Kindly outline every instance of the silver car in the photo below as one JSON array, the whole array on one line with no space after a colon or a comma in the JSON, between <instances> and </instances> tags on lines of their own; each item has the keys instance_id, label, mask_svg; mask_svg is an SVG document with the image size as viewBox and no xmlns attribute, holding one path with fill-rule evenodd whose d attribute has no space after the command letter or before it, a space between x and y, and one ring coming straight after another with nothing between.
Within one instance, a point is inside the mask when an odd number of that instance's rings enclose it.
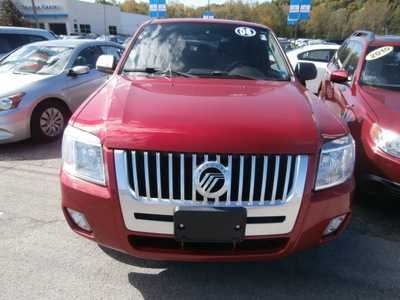
<instances>
[{"instance_id":1,"label":"silver car","mask_svg":"<svg viewBox=\"0 0 400 300\"><path fill-rule=\"evenodd\" d=\"M107 75L96 70L95 65L99 56L103 54L110 54L115 56L118 62L125 48L117 43L91 40L54 40L34 43L21 47L0 61L0 144L18 141L32 137L42 141L50 141L58 139L62 134L64 128L70 116L88 96L98 88L107 79Z\"/></svg>"},{"instance_id":2,"label":"silver car","mask_svg":"<svg viewBox=\"0 0 400 300\"><path fill-rule=\"evenodd\" d=\"M18 27L4 26L0 26L0 59L8 53L19 47L30 43L48 40L57 40L56 36L52 33L48 31L40 29L34 28Z\"/></svg>"}]
</instances>

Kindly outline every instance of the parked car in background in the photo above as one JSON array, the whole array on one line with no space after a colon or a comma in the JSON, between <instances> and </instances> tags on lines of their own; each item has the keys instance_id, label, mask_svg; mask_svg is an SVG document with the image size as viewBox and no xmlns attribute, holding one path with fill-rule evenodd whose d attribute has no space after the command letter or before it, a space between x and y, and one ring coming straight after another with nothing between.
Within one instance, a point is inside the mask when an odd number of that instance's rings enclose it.
<instances>
[{"instance_id":1,"label":"parked car in background","mask_svg":"<svg viewBox=\"0 0 400 300\"><path fill-rule=\"evenodd\" d=\"M295 42L295 46L298 47L302 47L306 45L307 45L310 40L311 39L307 39L299 38L301 39L297 39Z\"/></svg>"},{"instance_id":2,"label":"parked car in background","mask_svg":"<svg viewBox=\"0 0 400 300\"><path fill-rule=\"evenodd\" d=\"M346 121L356 142L357 156L356 170L359 190L382 200L387 199L394 199L400 202L400 36L375 36L372 32L358 31L345 41L328 67L328 71L323 79L321 95L321 99L336 112L336 114Z\"/></svg>"},{"instance_id":3,"label":"parked car in background","mask_svg":"<svg viewBox=\"0 0 400 300\"><path fill-rule=\"evenodd\" d=\"M279 41L281 45L286 52L291 50L294 49L294 43L293 43L290 41L284 38L278 38Z\"/></svg>"},{"instance_id":4,"label":"parked car in background","mask_svg":"<svg viewBox=\"0 0 400 300\"><path fill-rule=\"evenodd\" d=\"M126 39L126 37L117 35L109 35L105 36L104 35L97 37L96 40L109 41L115 42L120 44L124 44Z\"/></svg>"},{"instance_id":5,"label":"parked car in background","mask_svg":"<svg viewBox=\"0 0 400 300\"><path fill-rule=\"evenodd\" d=\"M17 48L26 44L40 41L49 40L54 40L58 38L52 33L48 31L40 29L28 28L22 27L18 27L0 26L0 58Z\"/></svg>"},{"instance_id":6,"label":"parked car in background","mask_svg":"<svg viewBox=\"0 0 400 300\"><path fill-rule=\"evenodd\" d=\"M89 40L55 40L33 43L22 47L0 61L0 144L18 141L31 137L45 141L54 140L60 137L70 116L89 95L106 80L107 76L96 70L95 65L98 57L103 54L113 55L117 62L121 57L125 47L115 43Z\"/></svg>"},{"instance_id":7,"label":"parked car in background","mask_svg":"<svg viewBox=\"0 0 400 300\"><path fill-rule=\"evenodd\" d=\"M97 243L140 257L155 259L224 261L233 260L256 260L277 258L330 241L343 232L352 212L354 149L353 139L343 122L299 82L317 75L313 63L301 63L295 75L273 32L264 25L230 20L164 19L147 22L139 29L117 67L112 56L100 56L97 69L113 74L112 78L91 96L73 115L64 133L62 148L63 166L60 174L63 212L72 231Z\"/></svg>"},{"instance_id":8,"label":"parked car in background","mask_svg":"<svg viewBox=\"0 0 400 300\"><path fill-rule=\"evenodd\" d=\"M309 90L315 94L318 94L323 76L326 71L327 64L332 58L337 49L341 46L334 44L325 45L321 44L322 45L316 45L306 46L292 50L287 52L287 55L291 64L294 69L299 62L313 62L317 69L317 75L315 79L310 80L306 81L306 86Z\"/></svg>"}]
</instances>

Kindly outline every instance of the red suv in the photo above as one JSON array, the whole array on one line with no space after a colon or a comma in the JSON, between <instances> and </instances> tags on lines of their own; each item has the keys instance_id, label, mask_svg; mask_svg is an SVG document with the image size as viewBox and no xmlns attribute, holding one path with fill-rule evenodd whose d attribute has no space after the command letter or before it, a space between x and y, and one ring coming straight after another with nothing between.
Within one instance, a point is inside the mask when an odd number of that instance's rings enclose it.
<instances>
[{"instance_id":1,"label":"red suv","mask_svg":"<svg viewBox=\"0 0 400 300\"><path fill-rule=\"evenodd\" d=\"M332 240L343 231L351 215L353 190L354 142L345 124L321 101L299 83L316 76L313 64L302 63L293 71L275 35L266 26L239 21L186 19L176 20L151 20L139 29L117 67L113 56L101 56L97 64L98 69L113 74L110 80L91 95L72 117L63 137L63 164L61 172L62 207L70 227L77 233L103 245L137 256L156 259L225 261L278 258Z\"/></svg>"},{"instance_id":2,"label":"red suv","mask_svg":"<svg viewBox=\"0 0 400 300\"><path fill-rule=\"evenodd\" d=\"M381 199L395 199L399 200L400 196L400 36L375 36L373 32L363 31L357 31L343 43L328 66L322 83L321 98L339 116L346 121L356 142L357 156L356 169L355 173L360 191Z\"/></svg>"}]
</instances>

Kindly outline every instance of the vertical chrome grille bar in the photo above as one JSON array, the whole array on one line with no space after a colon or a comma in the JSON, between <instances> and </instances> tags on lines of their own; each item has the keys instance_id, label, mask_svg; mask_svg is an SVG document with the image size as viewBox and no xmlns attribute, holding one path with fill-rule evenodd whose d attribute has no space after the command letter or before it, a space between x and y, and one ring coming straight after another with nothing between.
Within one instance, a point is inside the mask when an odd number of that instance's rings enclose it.
<instances>
[{"instance_id":1,"label":"vertical chrome grille bar","mask_svg":"<svg viewBox=\"0 0 400 300\"><path fill-rule=\"evenodd\" d=\"M266 188L267 181L268 163L268 156L266 155L263 156L264 161L263 166L263 171L262 182L260 200L260 205L264 205Z\"/></svg>"},{"instance_id":2,"label":"vertical chrome grille bar","mask_svg":"<svg viewBox=\"0 0 400 300\"><path fill-rule=\"evenodd\" d=\"M173 201L173 170L172 153L168 153L168 165L169 183L169 202L172 203Z\"/></svg>"},{"instance_id":3,"label":"vertical chrome grille bar","mask_svg":"<svg viewBox=\"0 0 400 300\"><path fill-rule=\"evenodd\" d=\"M197 156L198 155L194 154L192 156L192 204L195 205L196 203L196 190L194 182L194 175L197 168Z\"/></svg>"},{"instance_id":4,"label":"vertical chrome grille bar","mask_svg":"<svg viewBox=\"0 0 400 300\"><path fill-rule=\"evenodd\" d=\"M144 153L144 162L145 180L146 195L146 199L149 203L150 199L150 191L149 174L148 156L148 152L146 150Z\"/></svg>"},{"instance_id":5,"label":"vertical chrome grille bar","mask_svg":"<svg viewBox=\"0 0 400 300\"><path fill-rule=\"evenodd\" d=\"M181 204L184 204L185 200L185 157L183 153L181 153L180 156L180 186L181 200Z\"/></svg>"},{"instance_id":6,"label":"vertical chrome grille bar","mask_svg":"<svg viewBox=\"0 0 400 300\"><path fill-rule=\"evenodd\" d=\"M291 175L291 171L292 157L293 156L289 155L287 160L287 164L286 173L284 189L282 199L283 204L285 201L286 203L287 198L287 194L288 190L289 180Z\"/></svg>"},{"instance_id":7,"label":"vertical chrome grille bar","mask_svg":"<svg viewBox=\"0 0 400 300\"><path fill-rule=\"evenodd\" d=\"M250 188L249 201L249 205L253 205L254 193L255 176L256 160L256 156L254 155L252 155L251 160L251 171Z\"/></svg>"},{"instance_id":8,"label":"vertical chrome grille bar","mask_svg":"<svg viewBox=\"0 0 400 300\"><path fill-rule=\"evenodd\" d=\"M205 195L203 199L203 204L206 205L208 204L208 199ZM206 153L204 156L204 162L207 162L208 160L208 156Z\"/></svg>"},{"instance_id":9,"label":"vertical chrome grille bar","mask_svg":"<svg viewBox=\"0 0 400 300\"><path fill-rule=\"evenodd\" d=\"M219 197L216 197L215 199L215 203L213 204L218 205L219 205ZM216 155L216 158L217 162L221 163L220 162L220 155Z\"/></svg>"},{"instance_id":10,"label":"vertical chrome grille bar","mask_svg":"<svg viewBox=\"0 0 400 300\"><path fill-rule=\"evenodd\" d=\"M242 155L240 155L240 161L239 178L239 183L238 188L239 186L238 195L238 203L236 204L240 205L242 204L242 200L243 186L244 168L244 156Z\"/></svg>"},{"instance_id":11,"label":"vertical chrome grille bar","mask_svg":"<svg viewBox=\"0 0 400 300\"><path fill-rule=\"evenodd\" d=\"M298 181L300 174L300 167L302 159L302 157L301 155L297 155L296 158L294 169L293 180L293 182L297 183L296 182Z\"/></svg>"},{"instance_id":12,"label":"vertical chrome grille bar","mask_svg":"<svg viewBox=\"0 0 400 300\"><path fill-rule=\"evenodd\" d=\"M277 155L276 157L275 170L273 186L273 188L271 200L271 205L273 205L275 204L276 196L277 187L278 183L279 173L280 160L280 156Z\"/></svg>"},{"instance_id":13,"label":"vertical chrome grille bar","mask_svg":"<svg viewBox=\"0 0 400 300\"><path fill-rule=\"evenodd\" d=\"M157 152L156 155L156 160L157 184L157 188L158 202L160 202L162 201L161 184L161 174L160 157L160 152Z\"/></svg>"},{"instance_id":14,"label":"vertical chrome grille bar","mask_svg":"<svg viewBox=\"0 0 400 300\"><path fill-rule=\"evenodd\" d=\"M227 191L226 205L229 206L231 203L231 197L232 179L232 155L228 155L228 163L229 179L229 183L230 181L229 187Z\"/></svg>"},{"instance_id":15,"label":"vertical chrome grille bar","mask_svg":"<svg viewBox=\"0 0 400 300\"><path fill-rule=\"evenodd\" d=\"M205 205L210 204L217 205L256 205L278 205L286 203L291 200L291 194L299 177L298 170L303 161L302 155L273 155L273 157L267 155L227 154L222 158L221 154L196 154L130 150L130 160L129 164L131 176L130 180L132 187L132 196L141 201L160 203L168 202L183 205ZM199 196L194 181L194 176L198 166L210 160L225 164L230 183L225 195L210 199L206 196ZM165 173L163 173L163 169L167 169ZM163 178L164 174L168 178ZM164 162L165 154L167 157Z\"/></svg>"},{"instance_id":16,"label":"vertical chrome grille bar","mask_svg":"<svg viewBox=\"0 0 400 300\"><path fill-rule=\"evenodd\" d=\"M135 196L138 200L140 197L139 191L138 178L137 173L136 156L136 151L132 151L131 153L132 157L132 166L133 170L134 184Z\"/></svg>"}]
</instances>

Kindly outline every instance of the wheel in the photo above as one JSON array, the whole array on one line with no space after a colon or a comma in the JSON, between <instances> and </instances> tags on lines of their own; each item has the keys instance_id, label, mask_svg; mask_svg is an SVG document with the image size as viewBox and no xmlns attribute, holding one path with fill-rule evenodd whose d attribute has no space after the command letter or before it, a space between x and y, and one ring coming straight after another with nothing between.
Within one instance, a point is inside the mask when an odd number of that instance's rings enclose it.
<instances>
[{"instance_id":1,"label":"wheel","mask_svg":"<svg viewBox=\"0 0 400 300\"><path fill-rule=\"evenodd\" d=\"M44 141L53 141L58 139L62 136L63 132L68 120L68 115L66 109L61 105L54 101L48 100L39 104L34 110L32 114L31 123L31 132L32 136L35 140Z\"/></svg>"}]
</instances>

